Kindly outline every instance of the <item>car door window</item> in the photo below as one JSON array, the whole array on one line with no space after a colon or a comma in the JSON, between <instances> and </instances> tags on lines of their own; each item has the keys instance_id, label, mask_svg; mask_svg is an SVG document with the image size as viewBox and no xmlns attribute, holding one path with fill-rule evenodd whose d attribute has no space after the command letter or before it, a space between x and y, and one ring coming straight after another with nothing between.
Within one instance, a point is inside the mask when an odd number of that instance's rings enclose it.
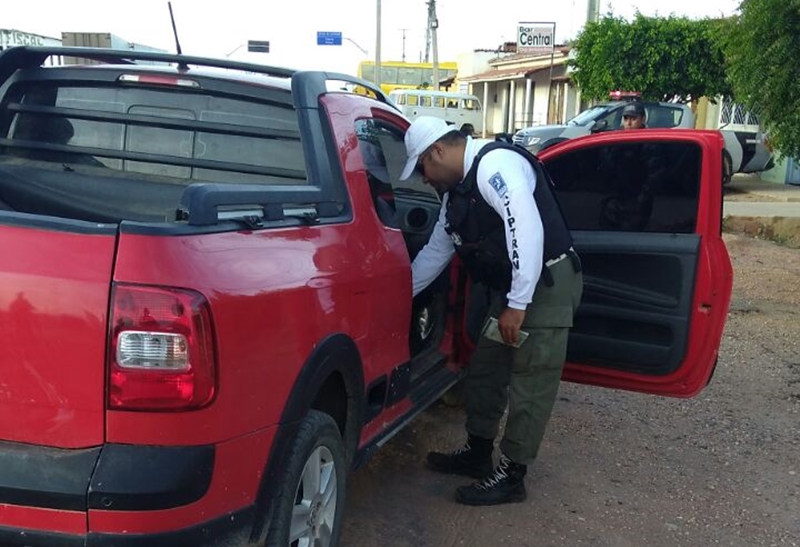
<instances>
[{"instance_id":1,"label":"car door window","mask_svg":"<svg viewBox=\"0 0 800 547\"><path fill-rule=\"evenodd\" d=\"M610 109L608 112L597 118L597 122L603 120L607 122L607 127L615 129L621 128L622 124L622 108L620 105L619 107Z\"/></svg>"},{"instance_id":2,"label":"car door window","mask_svg":"<svg viewBox=\"0 0 800 547\"><path fill-rule=\"evenodd\" d=\"M397 227L395 196L414 196L428 201L439 202L438 194L428 185L424 184L421 176L415 172L405 181L398 180L407 159L402 130L381 120L371 119L363 119L356 122L356 132L370 187L370 191L379 217L386 226Z\"/></svg>"},{"instance_id":3,"label":"car door window","mask_svg":"<svg viewBox=\"0 0 800 547\"><path fill-rule=\"evenodd\" d=\"M680 126L683 118L683 109L679 107L675 107L660 105L653 105L647 109L647 126L650 128L672 128Z\"/></svg>"},{"instance_id":4,"label":"car door window","mask_svg":"<svg viewBox=\"0 0 800 547\"><path fill-rule=\"evenodd\" d=\"M554 182L557 195L569 226L572 230L680 233L693 233L696 224L701 171L702 152L698 144L685 142L653 142L617 143L583 148L560 155L548 163L548 169Z\"/></svg>"}]
</instances>

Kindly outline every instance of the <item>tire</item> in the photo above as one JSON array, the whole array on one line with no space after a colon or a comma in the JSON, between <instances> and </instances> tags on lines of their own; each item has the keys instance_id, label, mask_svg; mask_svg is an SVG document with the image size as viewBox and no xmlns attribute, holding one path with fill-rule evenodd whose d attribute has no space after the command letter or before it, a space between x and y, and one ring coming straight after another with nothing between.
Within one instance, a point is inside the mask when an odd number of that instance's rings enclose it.
<instances>
[{"instance_id":1,"label":"tire","mask_svg":"<svg viewBox=\"0 0 800 547\"><path fill-rule=\"evenodd\" d=\"M424 292L415 299L412 306L412 319L409 337L409 345L411 358L425 351L439 344L444 327L444 323L447 313L446 293L433 289Z\"/></svg>"},{"instance_id":2,"label":"tire","mask_svg":"<svg viewBox=\"0 0 800 547\"><path fill-rule=\"evenodd\" d=\"M345 499L346 463L343 442L337 425L329 415L312 409L299 426L297 435L282 472L282 477L275 494L275 513L268 533L265 547L334 547L338 544Z\"/></svg>"},{"instance_id":3,"label":"tire","mask_svg":"<svg viewBox=\"0 0 800 547\"><path fill-rule=\"evenodd\" d=\"M727 185L731 182L733 173L732 164L732 159L727 151L723 151L722 170L722 184L723 186Z\"/></svg>"}]
</instances>

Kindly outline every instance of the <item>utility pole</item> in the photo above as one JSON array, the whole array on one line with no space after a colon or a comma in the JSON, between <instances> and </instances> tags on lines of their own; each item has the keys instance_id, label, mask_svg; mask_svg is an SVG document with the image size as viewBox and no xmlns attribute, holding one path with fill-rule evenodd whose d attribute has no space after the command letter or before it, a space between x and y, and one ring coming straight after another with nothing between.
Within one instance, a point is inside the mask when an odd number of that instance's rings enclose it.
<instances>
[{"instance_id":1,"label":"utility pole","mask_svg":"<svg viewBox=\"0 0 800 547\"><path fill-rule=\"evenodd\" d=\"M426 25L425 52L424 50L424 61L420 62L429 63L430 61L431 36L430 20L428 16L428 22Z\"/></svg>"},{"instance_id":2,"label":"utility pole","mask_svg":"<svg viewBox=\"0 0 800 547\"><path fill-rule=\"evenodd\" d=\"M595 22L599 21L599 16L600 0L587 0L587 12L586 23Z\"/></svg>"},{"instance_id":3,"label":"utility pole","mask_svg":"<svg viewBox=\"0 0 800 547\"><path fill-rule=\"evenodd\" d=\"M432 49L433 53L433 89L437 91L439 90L438 50L437 37L438 20L436 16L436 11L435 0L428 0L428 39L428 43ZM426 62L428 62L427 47L426 45Z\"/></svg>"},{"instance_id":4,"label":"utility pole","mask_svg":"<svg viewBox=\"0 0 800 547\"><path fill-rule=\"evenodd\" d=\"M375 75L374 82L379 88L381 83L381 0L376 0L377 7L376 22L376 46L375 53L376 51L375 66Z\"/></svg>"},{"instance_id":5,"label":"utility pole","mask_svg":"<svg viewBox=\"0 0 800 547\"><path fill-rule=\"evenodd\" d=\"M404 28L400 28L402 29L398 29L402 32L402 62L405 63L406 59L406 31L410 29Z\"/></svg>"}]
</instances>

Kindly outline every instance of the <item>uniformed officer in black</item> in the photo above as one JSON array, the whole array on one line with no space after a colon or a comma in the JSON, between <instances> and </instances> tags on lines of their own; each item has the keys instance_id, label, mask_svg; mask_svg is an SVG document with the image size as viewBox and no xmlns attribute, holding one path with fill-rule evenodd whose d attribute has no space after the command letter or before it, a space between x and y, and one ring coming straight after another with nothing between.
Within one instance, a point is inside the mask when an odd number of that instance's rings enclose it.
<instances>
[{"instance_id":1,"label":"uniformed officer in black","mask_svg":"<svg viewBox=\"0 0 800 547\"><path fill-rule=\"evenodd\" d=\"M431 238L412 263L413 295L430 285L457 252L473 281L489 288L488 317L496 317L503 342L494 341L482 335L468 366L464 389L467 442L451 453L430 452L426 460L429 467L436 471L469 476L482 480L456 490L457 502L473 505L489 505L522 501L526 496L524 480L528 464L536 457L557 393L566 353L567 337L583 289L579 261L572 248L572 241L545 172L538 160L522 149L509 144L467 137L438 118L418 117L404 136L408 160L400 179L407 179L415 169L444 197L439 217ZM497 465L492 462L494 443L505 408L509 410ZM521 330L529 335L517 349Z\"/></svg>"},{"instance_id":2,"label":"uniformed officer in black","mask_svg":"<svg viewBox=\"0 0 800 547\"><path fill-rule=\"evenodd\" d=\"M643 129L647 128L646 121L646 111L643 104L638 101L632 101L624 106L622 113L622 130Z\"/></svg>"}]
</instances>

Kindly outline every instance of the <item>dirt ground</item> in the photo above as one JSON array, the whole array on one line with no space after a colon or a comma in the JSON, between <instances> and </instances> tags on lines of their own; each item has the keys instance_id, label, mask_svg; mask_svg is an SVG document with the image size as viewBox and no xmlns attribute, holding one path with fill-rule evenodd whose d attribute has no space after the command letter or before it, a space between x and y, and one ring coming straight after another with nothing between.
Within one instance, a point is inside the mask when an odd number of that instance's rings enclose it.
<instances>
[{"instance_id":1,"label":"dirt ground","mask_svg":"<svg viewBox=\"0 0 800 547\"><path fill-rule=\"evenodd\" d=\"M369 464L350 477L342 547L553 547L800 546L800 250L737 235L725 235L735 270L734 294L717 369L710 385L693 400L670 399L564 383L545 442L527 477L528 500L522 504L481 508L458 506L453 500L454 489L470 479L438 475L427 470L422 463L428 449L456 447L462 440L463 410L439 405L428 410L389 442Z\"/></svg>"}]
</instances>

